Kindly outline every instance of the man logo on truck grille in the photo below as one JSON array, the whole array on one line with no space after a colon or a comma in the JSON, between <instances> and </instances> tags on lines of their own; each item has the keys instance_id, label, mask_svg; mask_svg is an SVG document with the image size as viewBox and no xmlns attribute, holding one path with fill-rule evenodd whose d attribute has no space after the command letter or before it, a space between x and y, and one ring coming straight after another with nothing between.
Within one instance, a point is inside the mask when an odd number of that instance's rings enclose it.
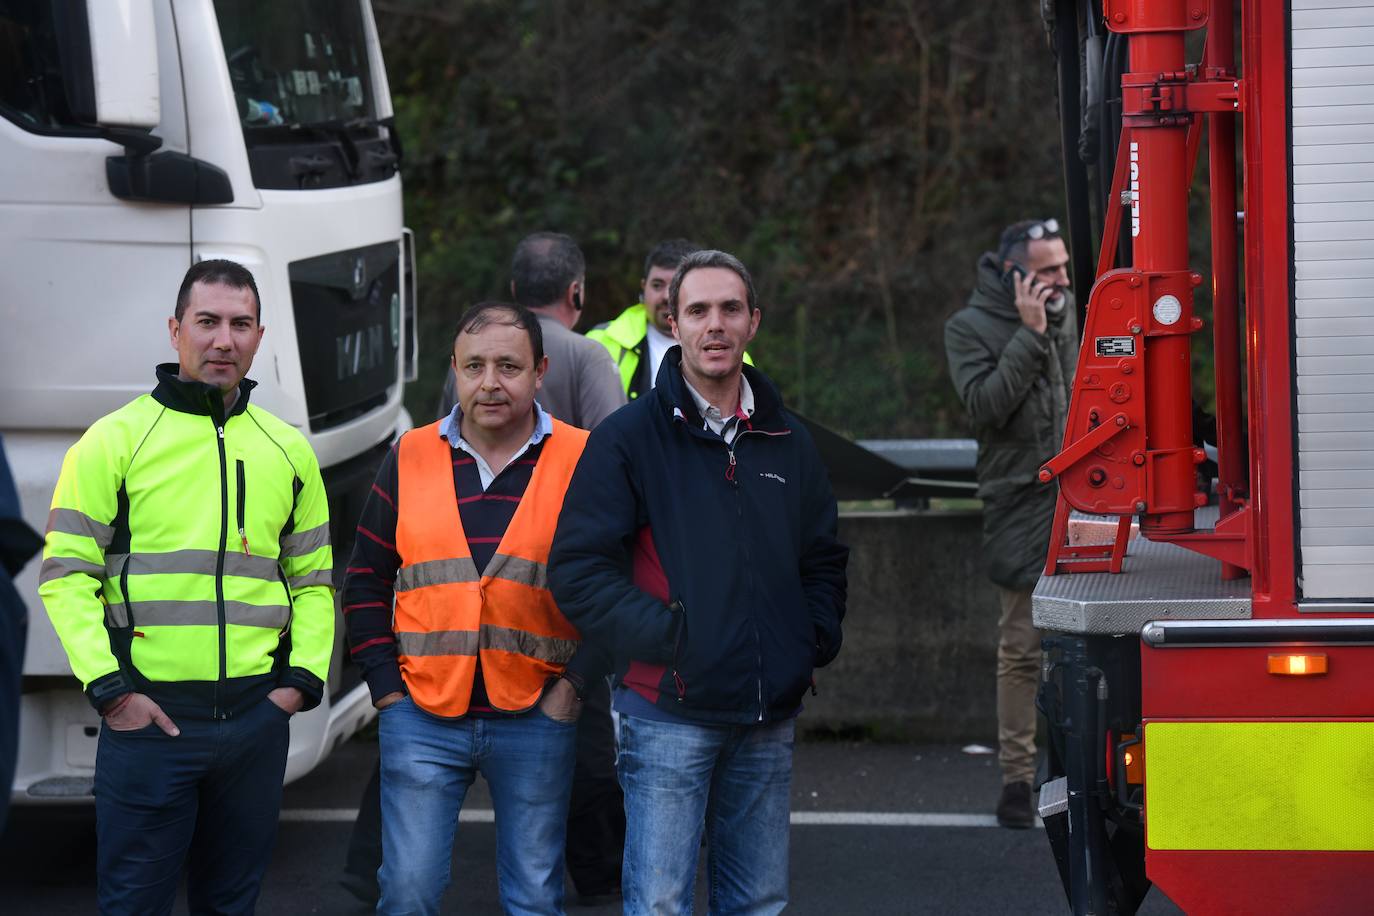
<instances>
[{"instance_id":1,"label":"man logo on truck grille","mask_svg":"<svg viewBox=\"0 0 1374 916\"><path fill-rule=\"evenodd\" d=\"M1135 356L1135 338L1130 336L1122 337L1095 337L1095 345L1096 355L1100 357L1107 357L1120 356L1131 357Z\"/></svg>"},{"instance_id":2,"label":"man logo on truck grille","mask_svg":"<svg viewBox=\"0 0 1374 916\"><path fill-rule=\"evenodd\" d=\"M380 368L384 365L385 355L385 333L382 325L378 324L336 337L336 381L342 381Z\"/></svg>"},{"instance_id":3,"label":"man logo on truck grille","mask_svg":"<svg viewBox=\"0 0 1374 916\"><path fill-rule=\"evenodd\" d=\"M358 255L355 260L352 278L353 290L353 297L356 299L361 297L366 289L367 279L366 261L362 255Z\"/></svg>"}]
</instances>

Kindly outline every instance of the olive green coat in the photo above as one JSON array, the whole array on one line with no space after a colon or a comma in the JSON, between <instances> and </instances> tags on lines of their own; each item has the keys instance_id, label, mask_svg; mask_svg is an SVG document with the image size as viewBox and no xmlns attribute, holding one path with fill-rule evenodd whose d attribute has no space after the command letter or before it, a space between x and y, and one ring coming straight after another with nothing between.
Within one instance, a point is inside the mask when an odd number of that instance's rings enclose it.
<instances>
[{"instance_id":1,"label":"olive green coat","mask_svg":"<svg viewBox=\"0 0 1374 916\"><path fill-rule=\"evenodd\" d=\"M1021 322L1011 291L1001 283L1000 263L990 251L979 258L976 284L966 307L954 314L945 324L945 346L951 379L966 410L978 444L977 472L980 498L984 501L984 553L991 581L1006 588L1023 589L1034 586L1045 562L1056 497L1055 485L1040 484L1036 476L1040 466L1060 449L1079 343L1075 309L1071 294L1063 313L1052 317L1045 334L1035 333Z\"/></svg>"}]
</instances>

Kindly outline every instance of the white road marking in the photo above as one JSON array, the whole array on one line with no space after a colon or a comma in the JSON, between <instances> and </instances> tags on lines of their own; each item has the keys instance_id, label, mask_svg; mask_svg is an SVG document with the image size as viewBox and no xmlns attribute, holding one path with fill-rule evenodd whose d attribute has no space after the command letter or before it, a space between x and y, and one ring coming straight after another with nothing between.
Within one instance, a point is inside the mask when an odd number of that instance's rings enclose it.
<instances>
[{"instance_id":1,"label":"white road marking","mask_svg":"<svg viewBox=\"0 0 1374 916\"><path fill-rule=\"evenodd\" d=\"M282 809L280 813L280 822L354 822L358 815L358 809L342 808L315 808L313 809ZM463 823L494 823L494 811L490 809L465 809L460 810L459 821Z\"/></svg>"},{"instance_id":2,"label":"white road marking","mask_svg":"<svg viewBox=\"0 0 1374 916\"><path fill-rule=\"evenodd\" d=\"M928 812L791 812L791 825L850 826L931 827L953 827L976 828L998 827L995 815ZM1036 826L1044 826L1037 817Z\"/></svg>"},{"instance_id":3,"label":"white road marking","mask_svg":"<svg viewBox=\"0 0 1374 916\"><path fill-rule=\"evenodd\" d=\"M795 826L935 827L986 828L998 826L994 815L926 812L857 812L803 811L790 813L790 823ZM298 808L281 810L281 822L352 822L357 819L358 810L347 808ZM494 811L490 809L462 809L458 820L463 823L494 823ZM1043 823L1037 818L1036 827L1043 827Z\"/></svg>"}]
</instances>

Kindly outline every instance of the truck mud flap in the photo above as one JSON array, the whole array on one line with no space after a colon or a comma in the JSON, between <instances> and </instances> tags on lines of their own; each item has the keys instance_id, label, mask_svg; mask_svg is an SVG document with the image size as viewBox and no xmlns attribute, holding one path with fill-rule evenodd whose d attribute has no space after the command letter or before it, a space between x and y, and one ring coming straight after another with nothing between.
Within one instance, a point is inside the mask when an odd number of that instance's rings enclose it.
<instances>
[{"instance_id":1,"label":"truck mud flap","mask_svg":"<svg viewBox=\"0 0 1374 916\"><path fill-rule=\"evenodd\" d=\"M1038 813L1043 823L1059 873L1066 897L1071 894L1069 871L1069 835L1067 789L1067 777L1059 777L1040 786L1038 801Z\"/></svg>"}]
</instances>

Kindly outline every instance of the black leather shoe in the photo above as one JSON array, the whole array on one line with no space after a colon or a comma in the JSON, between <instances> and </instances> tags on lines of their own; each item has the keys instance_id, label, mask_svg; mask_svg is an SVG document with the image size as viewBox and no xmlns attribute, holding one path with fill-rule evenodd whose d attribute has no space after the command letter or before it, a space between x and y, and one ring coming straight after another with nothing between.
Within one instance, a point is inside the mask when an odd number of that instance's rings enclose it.
<instances>
[{"instance_id":1,"label":"black leather shoe","mask_svg":"<svg viewBox=\"0 0 1374 916\"><path fill-rule=\"evenodd\" d=\"M1033 809L1031 787L1028 782L1013 782L1004 785L996 810L997 823L1003 827L1015 829L1028 829L1035 825L1035 813Z\"/></svg>"}]
</instances>

